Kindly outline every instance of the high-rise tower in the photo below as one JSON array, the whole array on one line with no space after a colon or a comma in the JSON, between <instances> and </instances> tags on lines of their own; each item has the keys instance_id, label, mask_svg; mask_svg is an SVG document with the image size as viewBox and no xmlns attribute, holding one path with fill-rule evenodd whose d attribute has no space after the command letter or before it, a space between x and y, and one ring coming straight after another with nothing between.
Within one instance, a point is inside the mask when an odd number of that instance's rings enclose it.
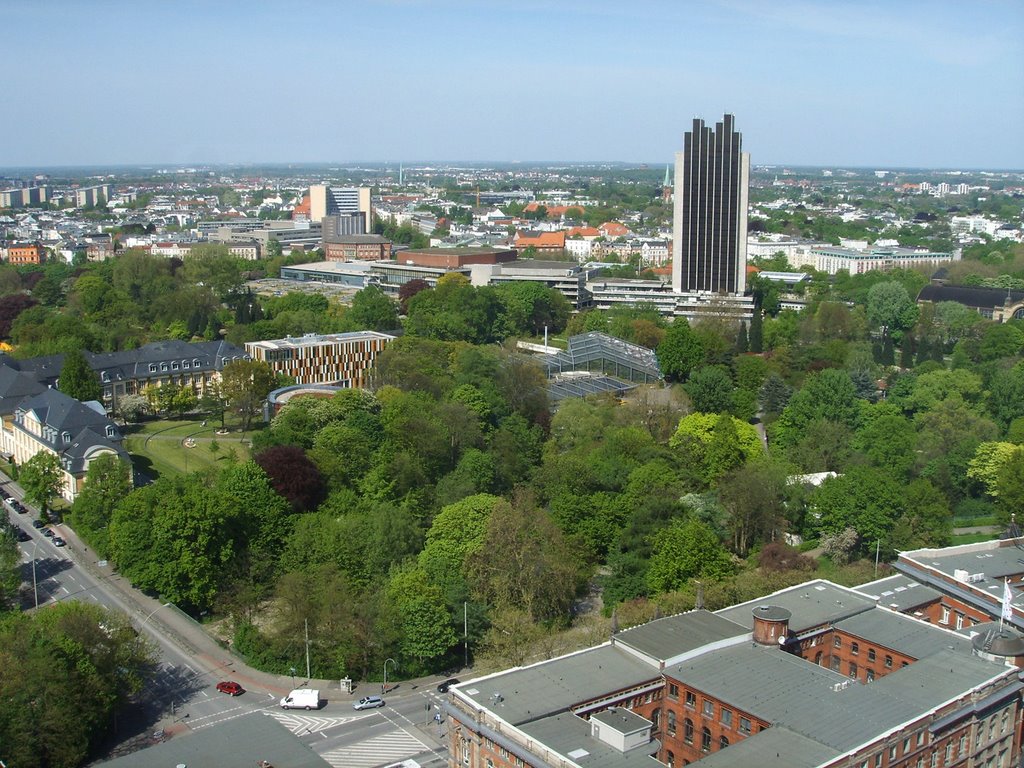
<instances>
[{"instance_id":1,"label":"high-rise tower","mask_svg":"<svg viewBox=\"0 0 1024 768\"><path fill-rule=\"evenodd\" d=\"M674 213L673 290L678 293L693 291L738 294L745 290L749 154L742 152L741 134L735 131L733 115L726 114L713 131L700 119L694 119L692 130L684 134L684 150L676 154Z\"/></svg>"}]
</instances>

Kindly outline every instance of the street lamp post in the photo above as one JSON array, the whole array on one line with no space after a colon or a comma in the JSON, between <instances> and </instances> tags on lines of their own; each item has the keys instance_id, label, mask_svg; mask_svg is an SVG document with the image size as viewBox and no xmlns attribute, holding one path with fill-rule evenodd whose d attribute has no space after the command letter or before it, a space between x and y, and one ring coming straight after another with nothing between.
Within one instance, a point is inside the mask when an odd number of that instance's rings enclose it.
<instances>
[{"instance_id":1,"label":"street lamp post","mask_svg":"<svg viewBox=\"0 0 1024 768\"><path fill-rule=\"evenodd\" d=\"M38 541L34 541L32 559L32 567L33 587L35 607L37 609L39 604L38 599L38 595L36 575L36 556L38 544Z\"/></svg>"},{"instance_id":2,"label":"street lamp post","mask_svg":"<svg viewBox=\"0 0 1024 768\"><path fill-rule=\"evenodd\" d=\"M140 626L140 631L144 628L151 618L160 610L171 605L171 602L166 602L155 609L148 614Z\"/></svg>"},{"instance_id":3,"label":"street lamp post","mask_svg":"<svg viewBox=\"0 0 1024 768\"><path fill-rule=\"evenodd\" d=\"M391 658L387 658L384 663L383 672L384 678L382 688L382 693L386 693L387 689L387 665L389 662L393 664L396 671L397 669L397 662Z\"/></svg>"}]
</instances>

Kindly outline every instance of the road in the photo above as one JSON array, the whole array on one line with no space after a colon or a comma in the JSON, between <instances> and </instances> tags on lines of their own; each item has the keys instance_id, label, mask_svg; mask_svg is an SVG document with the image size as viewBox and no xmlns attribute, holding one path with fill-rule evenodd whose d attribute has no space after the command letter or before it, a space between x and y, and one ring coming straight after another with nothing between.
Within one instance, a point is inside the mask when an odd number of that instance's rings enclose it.
<instances>
[{"instance_id":1,"label":"road","mask_svg":"<svg viewBox=\"0 0 1024 768\"><path fill-rule=\"evenodd\" d=\"M433 721L441 698L432 685L437 682L400 682L389 691L384 708L366 711L353 710L352 701L380 690L367 683L352 694L340 693L337 682L319 681L326 703L319 711L281 710L278 704L281 694L302 681L268 675L249 668L228 653L218 651L215 643L174 607L138 593L104 561L99 561L66 525L50 525L69 545L60 548L30 524L39 512L26 502L28 512L20 515L3 509L9 520L28 533L30 540L20 543L28 608L33 610L37 596L39 609L63 600L88 601L126 613L138 630L153 641L160 657L145 691L119 720L117 732L107 746L108 757L121 756L154 743L154 733L170 739L186 738L188 732L212 727L238 717L274 717L336 768L376 768L411 758L425 768L446 765L444 746L446 724ZM238 680L247 691L236 698L215 691L216 682L227 679ZM23 493L16 484L0 474L0 492L23 501Z\"/></svg>"}]
</instances>

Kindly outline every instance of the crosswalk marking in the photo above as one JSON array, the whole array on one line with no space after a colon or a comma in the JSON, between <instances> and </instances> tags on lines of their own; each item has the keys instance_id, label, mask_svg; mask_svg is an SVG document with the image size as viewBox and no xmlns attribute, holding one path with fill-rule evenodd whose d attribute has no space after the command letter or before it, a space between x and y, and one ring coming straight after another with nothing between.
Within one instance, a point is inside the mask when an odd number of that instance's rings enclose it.
<instances>
[{"instance_id":1,"label":"crosswalk marking","mask_svg":"<svg viewBox=\"0 0 1024 768\"><path fill-rule=\"evenodd\" d=\"M374 768L391 764L428 750L427 746L404 730L396 730L383 735L366 740L357 744L342 747L324 752L319 755L334 768Z\"/></svg>"},{"instance_id":2,"label":"crosswalk marking","mask_svg":"<svg viewBox=\"0 0 1024 768\"><path fill-rule=\"evenodd\" d=\"M366 715L334 717L308 715L301 715L291 711L268 710L263 713L272 716L288 729L295 735L302 735L308 733L314 733L329 729L361 718Z\"/></svg>"}]
</instances>

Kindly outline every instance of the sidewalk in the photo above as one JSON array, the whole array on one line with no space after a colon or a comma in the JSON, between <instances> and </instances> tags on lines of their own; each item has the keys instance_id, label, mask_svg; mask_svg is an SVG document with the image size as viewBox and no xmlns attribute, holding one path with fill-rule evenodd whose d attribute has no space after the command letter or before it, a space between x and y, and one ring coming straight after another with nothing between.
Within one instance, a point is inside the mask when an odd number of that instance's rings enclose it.
<instances>
[{"instance_id":1,"label":"sidewalk","mask_svg":"<svg viewBox=\"0 0 1024 768\"><path fill-rule=\"evenodd\" d=\"M147 626L189 655L211 685L220 680L231 679L240 683L244 688L264 690L281 697L297 687L303 686L320 690L321 698L326 701L353 701L364 696L378 694L381 686L377 683L359 683L352 693L342 692L340 680L312 679L307 681L304 677L272 674L254 669L208 634L199 623L173 605L147 595L136 589L105 560L99 560L96 553L90 549L65 522L57 526L66 542L66 552L76 564L105 585L110 593L137 626ZM438 684L445 676L434 675L422 679L393 681L388 690L397 687L404 692ZM22 488L0 471L0 478L23 494Z\"/></svg>"}]
</instances>

